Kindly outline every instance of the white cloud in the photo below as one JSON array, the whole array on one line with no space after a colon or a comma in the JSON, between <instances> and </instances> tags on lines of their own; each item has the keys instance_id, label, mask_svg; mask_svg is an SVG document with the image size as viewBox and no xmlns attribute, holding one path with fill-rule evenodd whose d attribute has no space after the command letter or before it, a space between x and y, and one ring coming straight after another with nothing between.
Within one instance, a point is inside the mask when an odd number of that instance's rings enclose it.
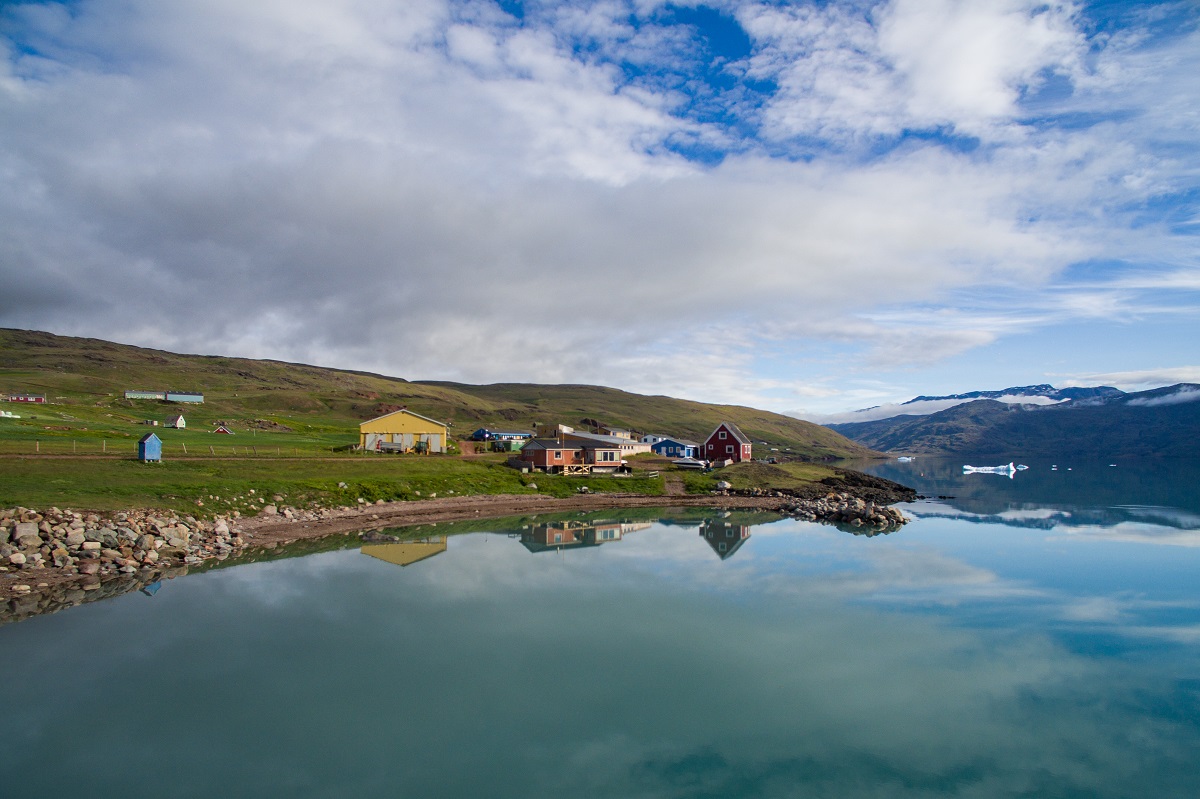
<instances>
[{"instance_id":1,"label":"white cloud","mask_svg":"<svg viewBox=\"0 0 1200 799\"><path fill-rule=\"evenodd\" d=\"M1023 92L1038 89L1048 71L1076 77L1088 47L1075 24L1072 5L1014 0L987 3L952 0L898 0L880 4L865 14L855 5L748 6L742 9L740 20L761 47L751 62L751 74L776 79L782 86L765 113L768 130L778 137L816 135L840 138L898 134L907 129L927 130L947 127L959 133L988 139L1012 136L1009 126L1020 113L1018 102Z\"/></svg>"},{"instance_id":2,"label":"white cloud","mask_svg":"<svg viewBox=\"0 0 1200 799\"><path fill-rule=\"evenodd\" d=\"M970 399L943 399L935 400L910 401L906 403L890 403L854 411L830 414L804 414L796 413L797 417L821 424L835 424L855 422L866 422L892 418L900 415L923 416L943 411L974 400ZM1044 405L1055 404L1064 401L1041 396L1008 395L988 399L1010 404L1031 405Z\"/></svg>"},{"instance_id":3,"label":"white cloud","mask_svg":"<svg viewBox=\"0 0 1200 799\"><path fill-rule=\"evenodd\" d=\"M687 69L696 44L672 26L629 22L651 6L611 3L537 10L523 26L490 3L362 0L246 4L141 1L120 5L8 7L0 66L0 171L11 190L0 195L0 322L184 350L278 357L424 378L592 382L707 399L766 402L789 391L788 379L761 371L761 357L828 341L869 355L842 371L934 364L1063 318L1109 318L1157 309L1144 293L1195 286L1190 240L1139 221L1129 208L1178 189L1195 157L1177 145L1163 155L1150 140L1157 134L1181 143L1193 129L1190 38L1153 48L1093 42L1093 73L1080 66L1084 42L1070 5L1017 2L913 4L794 6L730 4L758 49L727 73L774 78L780 87L760 111L735 91L725 102L757 136L686 116L687 83L632 79L613 59L619 54L646 71ZM1053 72L1075 87L1068 106L1083 114L1116 99L1129 118L1075 130L1027 124L1025 102ZM933 140L863 155L881 135L947 128L986 139L986 146L967 153ZM1079 288L1068 267L1103 256L1160 260L1134 283L1126 271ZM672 148L680 141L730 145L737 144L716 167L690 162ZM1138 94L1147 80L1170 99L1165 108ZM138 319L121 312L131 297L143 300ZM812 158L781 158L798 147Z\"/></svg>"},{"instance_id":4,"label":"white cloud","mask_svg":"<svg viewBox=\"0 0 1200 799\"><path fill-rule=\"evenodd\" d=\"M1137 398L1126 403L1130 406L1145 407L1152 407L1182 404L1200 401L1200 388L1186 387L1164 395L1148 398Z\"/></svg>"},{"instance_id":5,"label":"white cloud","mask_svg":"<svg viewBox=\"0 0 1200 799\"><path fill-rule=\"evenodd\" d=\"M1151 369L1081 374L1065 374L1056 376L1064 385L1079 386L1094 386L1109 385L1128 391L1134 391L1179 383L1200 383L1200 366L1180 366Z\"/></svg>"}]
</instances>

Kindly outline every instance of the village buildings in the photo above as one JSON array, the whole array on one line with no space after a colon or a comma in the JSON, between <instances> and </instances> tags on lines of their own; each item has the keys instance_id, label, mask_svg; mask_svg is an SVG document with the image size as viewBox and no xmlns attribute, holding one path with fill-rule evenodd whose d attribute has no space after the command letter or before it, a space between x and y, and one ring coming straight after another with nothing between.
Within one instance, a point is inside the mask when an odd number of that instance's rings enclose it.
<instances>
[{"instance_id":1,"label":"village buildings","mask_svg":"<svg viewBox=\"0 0 1200 799\"><path fill-rule=\"evenodd\" d=\"M5 397L9 402L14 402L36 404L47 404L47 399L45 395L24 393L18 393L14 394L10 394Z\"/></svg>"},{"instance_id":2,"label":"village buildings","mask_svg":"<svg viewBox=\"0 0 1200 799\"><path fill-rule=\"evenodd\" d=\"M364 422L360 424L360 447L366 450L380 452L415 452L425 454L446 452L448 445L448 429L445 423L436 421L402 408L398 410Z\"/></svg>"},{"instance_id":3,"label":"village buildings","mask_svg":"<svg viewBox=\"0 0 1200 799\"><path fill-rule=\"evenodd\" d=\"M595 427L609 433L582 433L567 425L536 425L536 435L522 447L520 460L532 469L556 473L576 474L605 470L616 470L625 466L625 459L633 455L649 452L676 459L698 459L719 463L749 461L752 456L751 441L732 422L722 422L703 444L682 438L653 434L639 436L629 431L607 426Z\"/></svg>"},{"instance_id":4,"label":"village buildings","mask_svg":"<svg viewBox=\"0 0 1200 799\"><path fill-rule=\"evenodd\" d=\"M199 404L204 404L204 393L194 392L162 391L136 390L127 390L123 392L124 399L145 399L184 403Z\"/></svg>"},{"instance_id":5,"label":"village buildings","mask_svg":"<svg viewBox=\"0 0 1200 799\"><path fill-rule=\"evenodd\" d=\"M698 456L701 448L700 444L682 439L677 439L666 437L656 437L660 439L651 445L652 451L660 455L675 458L694 458Z\"/></svg>"},{"instance_id":6,"label":"village buildings","mask_svg":"<svg viewBox=\"0 0 1200 799\"><path fill-rule=\"evenodd\" d=\"M726 461L739 462L751 460L752 456L752 443L732 422L722 422L705 441L702 456L705 460L714 461Z\"/></svg>"},{"instance_id":7,"label":"village buildings","mask_svg":"<svg viewBox=\"0 0 1200 799\"><path fill-rule=\"evenodd\" d=\"M621 456L621 450L617 441L603 436L589 436L585 434L574 434L573 438L533 438L521 448L520 459L534 469L550 473L567 474L578 474L614 472L622 468L625 464Z\"/></svg>"}]
</instances>

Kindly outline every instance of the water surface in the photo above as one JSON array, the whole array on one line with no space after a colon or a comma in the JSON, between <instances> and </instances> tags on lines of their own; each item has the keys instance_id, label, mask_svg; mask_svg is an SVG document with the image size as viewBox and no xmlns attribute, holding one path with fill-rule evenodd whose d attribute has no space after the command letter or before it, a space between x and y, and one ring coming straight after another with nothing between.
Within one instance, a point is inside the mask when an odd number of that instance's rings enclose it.
<instances>
[{"instance_id":1,"label":"water surface","mask_svg":"<svg viewBox=\"0 0 1200 799\"><path fill-rule=\"evenodd\" d=\"M1200 791L1193 763L1200 740L1200 526L1193 469L1172 489L1157 468L1072 465L1069 477L1039 463L1014 478L961 474L961 464L877 464L877 472L947 499L904 506L917 519L893 534L867 538L828 526L763 516L631 511L586 516L485 523L486 531L439 537L455 527L427 528L428 549L365 554L355 549L235 567L169 581L152 597L137 593L0 628L0 669L9 685L0 767L11 795L176 796L504 796L785 797L1188 796Z\"/></svg>"}]
</instances>

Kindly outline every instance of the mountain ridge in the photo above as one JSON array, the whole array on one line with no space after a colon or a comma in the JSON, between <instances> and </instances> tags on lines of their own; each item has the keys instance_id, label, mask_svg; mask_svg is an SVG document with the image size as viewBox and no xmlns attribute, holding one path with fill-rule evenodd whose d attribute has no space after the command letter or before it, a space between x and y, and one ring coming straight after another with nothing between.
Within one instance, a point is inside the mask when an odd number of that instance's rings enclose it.
<instances>
[{"instance_id":1,"label":"mountain ridge","mask_svg":"<svg viewBox=\"0 0 1200 799\"><path fill-rule=\"evenodd\" d=\"M1115 389L1047 405L1025 405L988 399L971 400L927 415L901 415L870 421L833 424L827 426L866 446L883 451L914 454L1011 455L1058 457L1194 456L1200 437L1200 384L1182 383L1129 394Z\"/></svg>"},{"instance_id":2,"label":"mountain ridge","mask_svg":"<svg viewBox=\"0 0 1200 799\"><path fill-rule=\"evenodd\" d=\"M90 338L62 336L47 332L0 328L0 390L48 394L52 401L92 408L93 416L120 409L127 415L154 407L123 399L123 390L140 389L204 391L205 404L190 411L215 418L266 417L285 425L298 422L357 437L357 422L403 407L450 424L454 435L464 436L477 427L494 426L527 429L535 422L578 424L581 419L593 418L629 429L702 439L722 421L732 421L754 440L759 458L774 448L780 457L817 461L874 456L875 452L819 425L745 406L711 404L664 396L640 395L604 386L505 383L474 385L442 381L418 381L373 373L275 360L213 355L189 355Z\"/></svg>"}]
</instances>

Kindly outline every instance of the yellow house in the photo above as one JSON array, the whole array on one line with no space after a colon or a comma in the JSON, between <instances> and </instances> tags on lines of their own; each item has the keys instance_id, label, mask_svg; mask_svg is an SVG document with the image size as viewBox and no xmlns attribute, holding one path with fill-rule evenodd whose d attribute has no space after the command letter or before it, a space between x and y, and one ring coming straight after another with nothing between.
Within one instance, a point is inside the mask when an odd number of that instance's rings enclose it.
<instances>
[{"instance_id":1,"label":"yellow house","mask_svg":"<svg viewBox=\"0 0 1200 799\"><path fill-rule=\"evenodd\" d=\"M407 410L403 409L360 423L360 446L365 449L383 452L407 452L442 453L447 451L448 434L446 425Z\"/></svg>"}]
</instances>

